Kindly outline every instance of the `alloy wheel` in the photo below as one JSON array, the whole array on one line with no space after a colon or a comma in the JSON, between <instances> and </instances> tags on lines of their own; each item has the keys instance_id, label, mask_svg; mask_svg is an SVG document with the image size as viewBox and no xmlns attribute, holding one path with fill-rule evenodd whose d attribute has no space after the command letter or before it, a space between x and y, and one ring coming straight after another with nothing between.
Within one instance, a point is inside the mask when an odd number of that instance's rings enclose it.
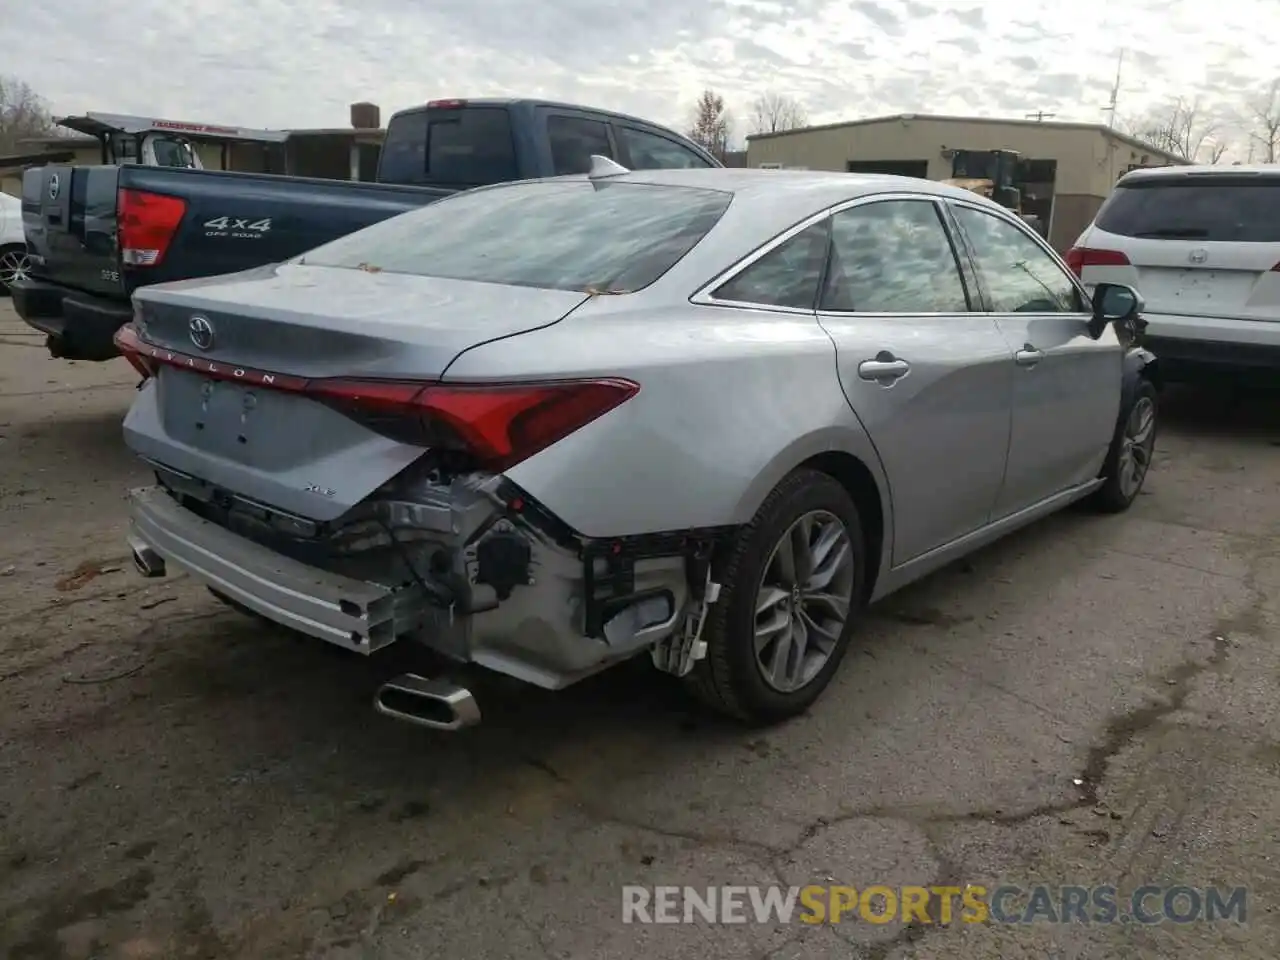
<instances>
[{"instance_id":1,"label":"alloy wheel","mask_svg":"<svg viewBox=\"0 0 1280 960\"><path fill-rule=\"evenodd\" d=\"M9 288L14 282L27 278L29 269L29 260L25 250L14 249L0 253L0 288Z\"/></svg>"},{"instance_id":2,"label":"alloy wheel","mask_svg":"<svg viewBox=\"0 0 1280 960\"><path fill-rule=\"evenodd\" d=\"M856 569L850 534L841 520L830 512L819 510L806 513L790 525L775 546L766 565L755 601L755 659L765 683L784 694L802 689L816 677L835 652L852 608Z\"/></svg>"},{"instance_id":3,"label":"alloy wheel","mask_svg":"<svg viewBox=\"0 0 1280 960\"><path fill-rule=\"evenodd\" d=\"M1154 447L1155 429L1155 404L1151 398L1144 396L1135 404L1125 425L1118 465L1118 479L1121 492L1127 500L1134 497L1140 489L1150 464Z\"/></svg>"}]
</instances>

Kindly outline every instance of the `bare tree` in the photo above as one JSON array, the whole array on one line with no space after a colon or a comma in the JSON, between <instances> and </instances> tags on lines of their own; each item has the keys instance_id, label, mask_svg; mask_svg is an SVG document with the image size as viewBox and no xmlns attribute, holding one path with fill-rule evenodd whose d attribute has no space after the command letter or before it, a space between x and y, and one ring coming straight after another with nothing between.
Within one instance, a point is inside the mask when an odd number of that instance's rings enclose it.
<instances>
[{"instance_id":1,"label":"bare tree","mask_svg":"<svg viewBox=\"0 0 1280 960\"><path fill-rule=\"evenodd\" d=\"M1225 154L1231 149L1231 142L1224 138L1215 138L1207 146L1205 152L1208 162L1212 164L1217 164L1222 162Z\"/></svg>"},{"instance_id":2,"label":"bare tree","mask_svg":"<svg viewBox=\"0 0 1280 960\"><path fill-rule=\"evenodd\" d=\"M1202 110L1199 98L1190 100L1180 97L1131 125L1135 135L1158 149L1175 154L1189 161L1200 159L1202 153L1214 140L1213 135L1221 126L1219 121L1205 115Z\"/></svg>"},{"instance_id":3,"label":"bare tree","mask_svg":"<svg viewBox=\"0 0 1280 960\"><path fill-rule=\"evenodd\" d=\"M807 112L802 104L795 98L769 90L755 100L752 107L752 132L757 133L772 133L800 128L806 126L808 122Z\"/></svg>"},{"instance_id":4,"label":"bare tree","mask_svg":"<svg viewBox=\"0 0 1280 960\"><path fill-rule=\"evenodd\" d=\"M1249 132L1251 160L1255 143L1265 163L1277 163L1277 154L1280 150L1280 78L1272 80L1266 88L1247 102L1251 127Z\"/></svg>"},{"instance_id":5,"label":"bare tree","mask_svg":"<svg viewBox=\"0 0 1280 960\"><path fill-rule=\"evenodd\" d=\"M18 142L26 138L50 135L56 133L57 128L46 103L29 84L19 78L0 75L0 152L13 152Z\"/></svg>"},{"instance_id":6,"label":"bare tree","mask_svg":"<svg viewBox=\"0 0 1280 960\"><path fill-rule=\"evenodd\" d=\"M723 163L728 150L732 127L732 118L721 95L708 88L700 96L694 108L689 133L690 139L702 146Z\"/></svg>"}]
</instances>

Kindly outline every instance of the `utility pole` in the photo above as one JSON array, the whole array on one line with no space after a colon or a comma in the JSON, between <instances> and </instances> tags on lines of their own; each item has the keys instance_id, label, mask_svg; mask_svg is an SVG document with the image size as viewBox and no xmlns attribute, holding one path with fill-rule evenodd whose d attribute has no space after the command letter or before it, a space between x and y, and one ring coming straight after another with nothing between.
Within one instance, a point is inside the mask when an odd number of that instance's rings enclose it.
<instances>
[{"instance_id":1,"label":"utility pole","mask_svg":"<svg viewBox=\"0 0 1280 960\"><path fill-rule=\"evenodd\" d=\"M1056 114L1052 113L1047 113L1043 111L1038 111L1035 113L1030 113L1024 116L1029 119L1034 119L1038 122L1042 122L1046 119L1056 118Z\"/></svg>"},{"instance_id":2,"label":"utility pole","mask_svg":"<svg viewBox=\"0 0 1280 960\"><path fill-rule=\"evenodd\" d=\"M1116 111L1117 107L1121 80L1121 73L1124 57L1126 50L1122 48L1119 54L1115 79L1112 90L1110 101L1105 109L1108 115L1107 126L1113 129L1115 128Z\"/></svg>"}]
</instances>

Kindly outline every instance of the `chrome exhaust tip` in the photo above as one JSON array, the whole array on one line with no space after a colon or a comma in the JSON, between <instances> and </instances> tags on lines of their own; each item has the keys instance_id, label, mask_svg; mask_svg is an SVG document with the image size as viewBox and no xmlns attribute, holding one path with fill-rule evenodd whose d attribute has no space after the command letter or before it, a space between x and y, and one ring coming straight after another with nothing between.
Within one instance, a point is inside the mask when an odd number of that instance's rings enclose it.
<instances>
[{"instance_id":1,"label":"chrome exhaust tip","mask_svg":"<svg viewBox=\"0 0 1280 960\"><path fill-rule=\"evenodd\" d=\"M166 565L164 559L150 546L138 538L130 538L129 543L135 568L143 576L149 578L163 577L166 573Z\"/></svg>"},{"instance_id":2,"label":"chrome exhaust tip","mask_svg":"<svg viewBox=\"0 0 1280 960\"><path fill-rule=\"evenodd\" d=\"M385 683L378 689L374 699L375 709L381 714L410 723L436 730L453 731L478 724L481 719L479 707L470 691L445 681L426 678L411 674L404 674Z\"/></svg>"}]
</instances>

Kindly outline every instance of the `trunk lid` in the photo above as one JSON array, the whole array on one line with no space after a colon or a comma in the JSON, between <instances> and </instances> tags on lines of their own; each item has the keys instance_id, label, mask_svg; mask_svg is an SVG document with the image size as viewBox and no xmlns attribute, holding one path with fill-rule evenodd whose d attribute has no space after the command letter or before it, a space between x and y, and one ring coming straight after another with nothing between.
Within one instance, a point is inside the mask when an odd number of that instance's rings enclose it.
<instances>
[{"instance_id":1,"label":"trunk lid","mask_svg":"<svg viewBox=\"0 0 1280 960\"><path fill-rule=\"evenodd\" d=\"M126 441L138 454L238 495L312 520L336 519L418 458L425 448L393 440L299 391L302 382L323 377L437 382L458 354L475 345L554 324L587 299L587 294L286 263L230 276L152 286L136 294L139 334L167 359L131 409L125 424Z\"/></svg>"},{"instance_id":2,"label":"trunk lid","mask_svg":"<svg viewBox=\"0 0 1280 960\"><path fill-rule=\"evenodd\" d=\"M27 170L23 177L23 227L32 258L32 272L34 276L90 293L119 297L125 294L121 273L117 235L117 192L119 168L114 166L76 166L53 164Z\"/></svg>"}]
</instances>

